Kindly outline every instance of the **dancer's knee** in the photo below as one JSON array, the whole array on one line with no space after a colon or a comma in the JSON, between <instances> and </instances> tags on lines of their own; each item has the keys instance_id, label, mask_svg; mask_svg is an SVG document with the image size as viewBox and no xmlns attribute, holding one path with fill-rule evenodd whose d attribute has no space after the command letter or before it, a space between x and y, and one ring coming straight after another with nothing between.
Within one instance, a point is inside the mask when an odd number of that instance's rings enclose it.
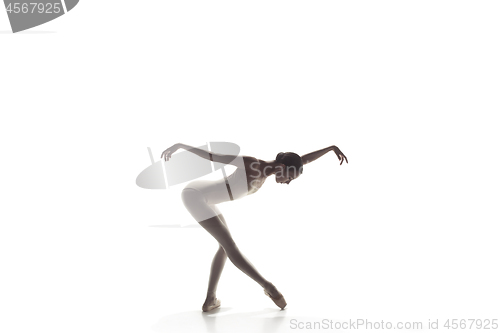
<instances>
[{"instance_id":1,"label":"dancer's knee","mask_svg":"<svg viewBox=\"0 0 500 333\"><path fill-rule=\"evenodd\" d=\"M241 253L239 249L235 243L233 242L224 245L223 248L227 255L231 261L236 260L241 257Z\"/></svg>"}]
</instances>

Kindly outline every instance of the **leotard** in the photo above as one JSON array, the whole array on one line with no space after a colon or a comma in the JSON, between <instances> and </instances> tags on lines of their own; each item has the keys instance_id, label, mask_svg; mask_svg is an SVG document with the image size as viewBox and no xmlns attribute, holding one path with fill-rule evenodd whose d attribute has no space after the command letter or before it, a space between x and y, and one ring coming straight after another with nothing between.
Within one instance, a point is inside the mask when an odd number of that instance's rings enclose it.
<instances>
[{"instance_id":1,"label":"leotard","mask_svg":"<svg viewBox=\"0 0 500 333\"><path fill-rule=\"evenodd\" d=\"M221 214L216 205L220 203L239 199L249 194L246 171L242 156L238 156L233 162L238 167L235 171L225 179L223 178L215 181L207 180L195 180L190 182L182 191L182 199L184 204L187 209L196 220L198 222L202 221L217 215Z\"/></svg>"}]
</instances>

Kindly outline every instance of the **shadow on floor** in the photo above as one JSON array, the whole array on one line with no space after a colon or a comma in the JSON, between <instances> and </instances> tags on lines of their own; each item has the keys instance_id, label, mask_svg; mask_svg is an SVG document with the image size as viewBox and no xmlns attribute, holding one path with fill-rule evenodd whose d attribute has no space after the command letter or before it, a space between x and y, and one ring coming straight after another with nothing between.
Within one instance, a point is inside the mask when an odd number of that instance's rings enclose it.
<instances>
[{"instance_id":1,"label":"shadow on floor","mask_svg":"<svg viewBox=\"0 0 500 333\"><path fill-rule=\"evenodd\" d=\"M153 227L170 228L203 228L198 224L191 224L183 226L179 224L177 225L151 225L148 227Z\"/></svg>"},{"instance_id":2,"label":"shadow on floor","mask_svg":"<svg viewBox=\"0 0 500 333\"><path fill-rule=\"evenodd\" d=\"M225 308L223 307L209 312L195 311L190 311L177 313L163 317L151 328L157 332L210 332L208 333L233 332L243 333L250 332L260 332L264 333L269 332L289 332L290 322L286 315L286 310L273 309L269 308L258 311L242 312L233 313L232 308Z\"/></svg>"}]
</instances>

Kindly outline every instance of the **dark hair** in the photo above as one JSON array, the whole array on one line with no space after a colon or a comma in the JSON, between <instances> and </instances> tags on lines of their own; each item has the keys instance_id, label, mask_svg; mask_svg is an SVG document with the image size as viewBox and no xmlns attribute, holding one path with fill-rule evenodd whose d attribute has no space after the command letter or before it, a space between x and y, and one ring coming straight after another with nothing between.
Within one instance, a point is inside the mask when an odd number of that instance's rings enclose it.
<instances>
[{"instance_id":1,"label":"dark hair","mask_svg":"<svg viewBox=\"0 0 500 333\"><path fill-rule=\"evenodd\" d=\"M301 156L295 153L291 152L281 152L277 154L276 158L276 162L281 163L287 166L287 169L292 167L299 171L299 174L302 174L303 170L303 162Z\"/></svg>"}]
</instances>

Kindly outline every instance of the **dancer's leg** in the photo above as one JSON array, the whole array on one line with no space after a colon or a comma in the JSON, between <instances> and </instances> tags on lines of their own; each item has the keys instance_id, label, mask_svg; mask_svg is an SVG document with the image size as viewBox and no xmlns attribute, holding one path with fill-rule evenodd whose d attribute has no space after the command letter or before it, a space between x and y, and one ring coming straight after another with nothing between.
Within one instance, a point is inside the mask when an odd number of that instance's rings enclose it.
<instances>
[{"instance_id":1,"label":"dancer's leg","mask_svg":"<svg viewBox=\"0 0 500 333\"><path fill-rule=\"evenodd\" d=\"M227 258L227 255L223 247L219 243L219 247L213 259L211 267L209 280L207 294L208 295L212 294L215 295L217 288L218 283ZM219 214L219 217L223 224L227 227L227 225L223 216Z\"/></svg>"},{"instance_id":2,"label":"dancer's leg","mask_svg":"<svg viewBox=\"0 0 500 333\"><path fill-rule=\"evenodd\" d=\"M222 221L218 215L200 222L198 223L218 241L233 264L273 295L277 295L278 292L274 285L263 277L250 262L241 252L234 241L226 225Z\"/></svg>"},{"instance_id":3,"label":"dancer's leg","mask_svg":"<svg viewBox=\"0 0 500 333\"><path fill-rule=\"evenodd\" d=\"M240 251L233 240L228 228L222 215L214 203L210 204L201 191L190 188L185 188L182 192L182 199L185 206L191 214L199 223L204 228L217 240L225 253L233 263L237 267L257 282L269 293L273 296L280 294L272 283L263 278L255 268ZM220 247L214 259L215 263L209 282L209 289L215 287L215 289L223 267L221 258ZM207 296L207 301L214 300L216 295L211 294Z\"/></svg>"},{"instance_id":4,"label":"dancer's leg","mask_svg":"<svg viewBox=\"0 0 500 333\"><path fill-rule=\"evenodd\" d=\"M208 286L207 295L211 294L215 295L217 288L218 283L227 258L227 256L222 246L220 246L214 257L212 261Z\"/></svg>"},{"instance_id":5,"label":"dancer's leg","mask_svg":"<svg viewBox=\"0 0 500 333\"><path fill-rule=\"evenodd\" d=\"M208 306L214 303L216 298L216 292L218 283L227 258L226 252L220 244L219 248L214 257L212 263L211 267L209 280L206 300L205 301L204 306ZM223 216L219 215L220 219L227 228L227 225Z\"/></svg>"}]
</instances>

